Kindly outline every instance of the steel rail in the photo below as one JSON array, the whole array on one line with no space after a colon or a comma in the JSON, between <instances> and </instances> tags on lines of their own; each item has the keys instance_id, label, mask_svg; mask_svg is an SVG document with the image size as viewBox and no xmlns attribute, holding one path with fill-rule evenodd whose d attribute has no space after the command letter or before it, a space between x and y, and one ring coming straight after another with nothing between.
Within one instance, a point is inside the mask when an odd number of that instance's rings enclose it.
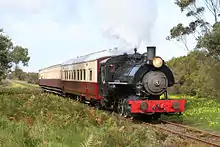
<instances>
[{"instance_id":1,"label":"steel rail","mask_svg":"<svg viewBox=\"0 0 220 147\"><path fill-rule=\"evenodd\" d=\"M157 125L149 123L144 122L144 124L149 125L153 127L158 128L171 133L174 134L187 138L191 139L195 141L204 143L208 145L210 145L216 147L220 147L220 144L218 144L204 140L205 139L202 139L189 135L183 133L178 131L175 131L171 129ZM184 125L181 125L175 124L175 126L184 128L188 128L187 126L181 127ZM220 137L220 136L215 134L212 136L219 137ZM166 123L174 125L174 123L168 122ZM207 132L207 134L212 134L208 132ZM204 132L202 131L200 130L200 132ZM194 129L197 130L199 129Z\"/></svg>"},{"instance_id":2,"label":"steel rail","mask_svg":"<svg viewBox=\"0 0 220 147\"><path fill-rule=\"evenodd\" d=\"M201 130L196 128L181 124L171 122L162 120L161 122L169 124L174 125L178 127L180 127L192 130L194 131L203 133L211 136L216 137L220 139L220 135L219 134L215 134L207 131Z\"/></svg>"}]
</instances>

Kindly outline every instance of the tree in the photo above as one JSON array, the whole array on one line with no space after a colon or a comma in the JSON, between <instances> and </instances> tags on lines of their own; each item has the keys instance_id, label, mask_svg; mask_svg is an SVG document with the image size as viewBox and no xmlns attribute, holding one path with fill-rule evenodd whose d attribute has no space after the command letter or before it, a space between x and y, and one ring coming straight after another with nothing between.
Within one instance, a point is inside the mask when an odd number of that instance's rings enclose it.
<instances>
[{"instance_id":1,"label":"tree","mask_svg":"<svg viewBox=\"0 0 220 147\"><path fill-rule=\"evenodd\" d=\"M14 65L18 66L19 63L22 62L23 66L28 66L28 61L29 63L30 57L28 55L28 49L26 48L24 48L20 46L15 46L12 52L11 53L12 62L16 64Z\"/></svg>"},{"instance_id":2,"label":"tree","mask_svg":"<svg viewBox=\"0 0 220 147\"><path fill-rule=\"evenodd\" d=\"M0 82L7 73L8 71L9 73L11 66L12 68L12 63L16 64L16 68L21 61L23 64L23 66L28 66L28 61L29 63L30 57L28 55L28 49L26 48L20 47L22 46L17 46L13 47L13 44L11 40L3 31L3 29L0 29Z\"/></svg>"},{"instance_id":3,"label":"tree","mask_svg":"<svg viewBox=\"0 0 220 147\"><path fill-rule=\"evenodd\" d=\"M204 37L203 37L199 39L197 44L197 48L204 48L208 50L209 55L218 61L220 61L220 23L216 23L213 27L213 28L212 32L208 33L205 34Z\"/></svg>"},{"instance_id":4,"label":"tree","mask_svg":"<svg viewBox=\"0 0 220 147\"><path fill-rule=\"evenodd\" d=\"M7 71L12 65L9 63L11 63L10 52L12 49L13 45L10 38L8 36L4 35L3 29L0 29L0 82L1 80Z\"/></svg>"},{"instance_id":5,"label":"tree","mask_svg":"<svg viewBox=\"0 0 220 147\"><path fill-rule=\"evenodd\" d=\"M175 87L178 92L192 95L212 97L220 97L220 88L219 84L220 80L219 74L220 64L220 24L219 20L220 12L220 0L176 0L175 4L179 7L182 13L185 12L187 17L194 18L188 25L183 25L181 22L176 26L170 29L170 33L167 39L172 40L176 39L177 41L181 41L189 51L186 40L188 36L192 36L196 39L197 43L195 47L196 50L192 52L189 52L187 56L173 59L169 62L170 67L174 69L175 75L179 81L179 86ZM207 22L204 16L204 12L210 12L213 17L213 21ZM203 2L203 6L199 6L197 2ZM203 49L197 53L196 51L197 49Z\"/></svg>"},{"instance_id":6,"label":"tree","mask_svg":"<svg viewBox=\"0 0 220 147\"><path fill-rule=\"evenodd\" d=\"M201 61L203 61L205 58L205 54L204 52L195 50L196 51L190 51L188 55L186 56L185 56L174 58L167 62L168 66L170 67L174 74L176 81L177 85L171 88L170 88L172 93L184 93L190 95L196 95L197 93L197 88L199 87L198 82L194 82L196 81L199 74L199 70L200 70L202 66Z\"/></svg>"},{"instance_id":7,"label":"tree","mask_svg":"<svg viewBox=\"0 0 220 147\"><path fill-rule=\"evenodd\" d=\"M218 21L218 17L220 16L220 0L205 0L205 4L207 8L212 14L214 17L215 23L219 22Z\"/></svg>"},{"instance_id":8,"label":"tree","mask_svg":"<svg viewBox=\"0 0 220 147\"><path fill-rule=\"evenodd\" d=\"M184 27L182 23L180 23L176 26L175 26L170 30L170 34L167 38L167 40L170 40L175 39L182 42L189 51L186 41L187 36L192 35L193 35L196 40L200 40L204 37L203 36L212 31L213 25L216 23L218 22L218 17L220 13L219 9L220 7L220 0L176 0L175 4L179 7L182 13L185 12L186 12L186 16L189 17L194 18L194 20L193 21L188 24L190 25L185 26ZM207 10L213 14L214 24L213 24L210 23L212 22L207 22L204 16L205 10ZM203 1L205 5L203 6L197 6L197 3L195 2L201 2Z\"/></svg>"},{"instance_id":9,"label":"tree","mask_svg":"<svg viewBox=\"0 0 220 147\"><path fill-rule=\"evenodd\" d=\"M195 50L194 51L190 51L188 55L175 58L174 58L167 62L168 66L170 67L174 74L176 81L176 85L168 89L169 93L180 94L185 94L200 97L219 97L220 99L220 84L219 86L220 79L219 75L220 69L220 62L216 62L215 58L211 60L207 57L207 53L203 51ZM210 64L212 66L204 66L204 64L206 65Z\"/></svg>"},{"instance_id":10,"label":"tree","mask_svg":"<svg viewBox=\"0 0 220 147\"><path fill-rule=\"evenodd\" d=\"M28 61L29 63L30 57L28 55L28 49L26 48L24 48L20 46L15 46L13 49L13 50L10 55L11 56L12 62L13 63L15 64L15 74L18 75L20 74L18 65L20 62L24 65L22 66L28 66Z\"/></svg>"}]
</instances>

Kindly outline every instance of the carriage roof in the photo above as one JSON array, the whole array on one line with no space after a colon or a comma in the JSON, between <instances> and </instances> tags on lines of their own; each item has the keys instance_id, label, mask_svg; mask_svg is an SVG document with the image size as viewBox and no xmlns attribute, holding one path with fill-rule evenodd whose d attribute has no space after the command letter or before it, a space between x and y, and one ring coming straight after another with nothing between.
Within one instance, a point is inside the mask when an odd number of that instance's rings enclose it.
<instances>
[{"instance_id":1,"label":"carriage roof","mask_svg":"<svg viewBox=\"0 0 220 147\"><path fill-rule=\"evenodd\" d=\"M123 54L124 52L119 51L117 48L113 48L115 49L110 49L99 51L92 53L82 56L68 60L67 61L60 64L56 64L48 67L43 68L38 71L40 71L53 68L58 67L65 66L63 65L68 65L72 64L79 63L87 62L97 60L104 57L109 57Z\"/></svg>"},{"instance_id":2,"label":"carriage roof","mask_svg":"<svg viewBox=\"0 0 220 147\"><path fill-rule=\"evenodd\" d=\"M39 69L39 72L47 69L51 69L57 67L61 67L63 65L59 64L54 64L56 65L52 65L41 69Z\"/></svg>"},{"instance_id":3,"label":"carriage roof","mask_svg":"<svg viewBox=\"0 0 220 147\"><path fill-rule=\"evenodd\" d=\"M119 53L117 49L111 49L107 50L104 50L96 52L82 56L75 58L69 60L61 64L63 65L67 65L76 63L80 63L92 61L100 59L100 58L119 55L122 53Z\"/></svg>"}]
</instances>

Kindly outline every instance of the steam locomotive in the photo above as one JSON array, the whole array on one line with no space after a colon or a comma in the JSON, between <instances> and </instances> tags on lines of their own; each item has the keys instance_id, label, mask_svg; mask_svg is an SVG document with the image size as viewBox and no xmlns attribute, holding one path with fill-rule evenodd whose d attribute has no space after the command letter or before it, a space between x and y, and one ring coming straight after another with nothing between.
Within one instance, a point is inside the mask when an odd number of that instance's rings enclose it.
<instances>
[{"instance_id":1,"label":"steam locomotive","mask_svg":"<svg viewBox=\"0 0 220 147\"><path fill-rule=\"evenodd\" d=\"M152 46L149 46L146 53L140 54L135 47L133 54L109 55L103 55L97 56L98 53L81 57L73 61L69 61L68 63L60 64L39 70L39 85L46 91L51 91L65 95L69 93L81 101L85 101L100 107L103 109L108 109L116 111L122 116L127 117L131 117L137 114L143 114L155 116L159 118L162 113L179 113L184 111L184 107L186 100L169 100L167 94L167 88L174 85L174 75L163 59L156 55L156 47ZM159 99L164 94L164 99Z\"/></svg>"}]
</instances>

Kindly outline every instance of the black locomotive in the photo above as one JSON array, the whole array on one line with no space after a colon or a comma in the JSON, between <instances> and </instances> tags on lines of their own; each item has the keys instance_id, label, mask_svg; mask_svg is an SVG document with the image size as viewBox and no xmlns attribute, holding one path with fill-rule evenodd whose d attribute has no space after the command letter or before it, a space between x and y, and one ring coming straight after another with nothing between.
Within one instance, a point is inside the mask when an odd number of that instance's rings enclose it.
<instances>
[{"instance_id":1,"label":"black locomotive","mask_svg":"<svg viewBox=\"0 0 220 147\"><path fill-rule=\"evenodd\" d=\"M159 100L161 95L165 93L165 97L167 100L167 88L174 84L174 77L172 72L165 64L164 60L160 57L156 55L156 47L152 46L147 47L147 52L142 54L138 53L136 47L134 50L134 54L126 54L112 57L105 62L101 63L101 70L100 83L101 89L100 87L100 92L103 98L101 104L105 107L113 108L114 106L121 105L118 103L122 103L123 100L140 100L138 99L145 100Z\"/></svg>"}]
</instances>

